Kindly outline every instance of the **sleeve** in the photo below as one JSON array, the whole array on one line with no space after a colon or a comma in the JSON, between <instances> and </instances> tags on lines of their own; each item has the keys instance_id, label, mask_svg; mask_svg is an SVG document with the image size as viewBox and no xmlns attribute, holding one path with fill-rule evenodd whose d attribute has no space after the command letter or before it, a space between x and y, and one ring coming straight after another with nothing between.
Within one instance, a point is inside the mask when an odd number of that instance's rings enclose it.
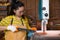
<instances>
[{"instance_id":1,"label":"sleeve","mask_svg":"<svg viewBox=\"0 0 60 40\"><path fill-rule=\"evenodd\" d=\"M26 18L26 23L27 29L31 29L31 28L28 22L28 18Z\"/></svg>"},{"instance_id":2,"label":"sleeve","mask_svg":"<svg viewBox=\"0 0 60 40\"><path fill-rule=\"evenodd\" d=\"M11 17L7 16L9 17L3 18L0 22L0 26L8 26L10 23Z\"/></svg>"}]
</instances>

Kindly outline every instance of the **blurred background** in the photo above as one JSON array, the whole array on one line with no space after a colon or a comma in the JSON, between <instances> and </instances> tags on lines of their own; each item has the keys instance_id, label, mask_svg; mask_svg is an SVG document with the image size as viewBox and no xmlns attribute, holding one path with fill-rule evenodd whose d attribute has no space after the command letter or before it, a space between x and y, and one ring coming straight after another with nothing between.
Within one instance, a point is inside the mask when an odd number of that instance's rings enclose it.
<instances>
[{"instance_id":1,"label":"blurred background","mask_svg":"<svg viewBox=\"0 0 60 40\"><path fill-rule=\"evenodd\" d=\"M39 11L38 13L39 9L38 11L39 7L38 9L39 4L39 0L0 0L0 22L2 18L4 18L10 14L11 8L10 4L11 4L15 1L22 1L24 3L25 7L25 15L29 18L29 23L31 27L35 27L39 30L41 30L41 20L39 20ZM47 30L60 30L60 0L49 0L49 4L50 16L49 21L47 26ZM0 33L1 39L3 35L4 36L3 34L5 33L1 32ZM28 15L29 16L27 16L27 15ZM2 36L1 37L1 35L2 35Z\"/></svg>"}]
</instances>

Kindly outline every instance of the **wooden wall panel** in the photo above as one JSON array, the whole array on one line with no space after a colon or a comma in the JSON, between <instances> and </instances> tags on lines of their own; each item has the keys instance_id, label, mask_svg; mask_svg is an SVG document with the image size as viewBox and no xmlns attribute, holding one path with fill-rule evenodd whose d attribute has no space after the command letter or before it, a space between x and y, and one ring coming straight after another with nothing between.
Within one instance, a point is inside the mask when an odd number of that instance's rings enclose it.
<instances>
[{"instance_id":1,"label":"wooden wall panel","mask_svg":"<svg viewBox=\"0 0 60 40\"><path fill-rule=\"evenodd\" d=\"M59 29L60 31L60 0L50 0L50 17L48 27L49 28L53 29L51 30L55 29L55 30Z\"/></svg>"},{"instance_id":2,"label":"wooden wall panel","mask_svg":"<svg viewBox=\"0 0 60 40\"><path fill-rule=\"evenodd\" d=\"M39 20L39 13L38 12L39 0L36 0L36 19Z\"/></svg>"}]
</instances>

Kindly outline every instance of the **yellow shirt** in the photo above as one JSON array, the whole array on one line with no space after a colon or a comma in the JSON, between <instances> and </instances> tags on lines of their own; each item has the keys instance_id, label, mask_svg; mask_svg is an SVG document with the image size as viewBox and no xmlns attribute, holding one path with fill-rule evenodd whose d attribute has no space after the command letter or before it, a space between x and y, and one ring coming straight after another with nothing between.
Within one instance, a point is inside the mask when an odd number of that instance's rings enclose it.
<instances>
[{"instance_id":1,"label":"yellow shirt","mask_svg":"<svg viewBox=\"0 0 60 40\"><path fill-rule=\"evenodd\" d=\"M0 26L6 26L6 27L11 24L11 21L13 17L13 24L12 25L18 26L22 28L28 28L29 29L30 28L28 22L28 18L27 20L26 16L24 20L21 16L21 18L20 20L18 20L17 19L15 16L9 16L7 17L1 20L3 21L0 22ZM5 34L5 40L26 40L26 31L22 31L16 32L6 31ZM23 21L24 26L25 26L27 27L22 27L19 25L22 25L22 22ZM21 19L22 19L22 20L21 22Z\"/></svg>"}]
</instances>

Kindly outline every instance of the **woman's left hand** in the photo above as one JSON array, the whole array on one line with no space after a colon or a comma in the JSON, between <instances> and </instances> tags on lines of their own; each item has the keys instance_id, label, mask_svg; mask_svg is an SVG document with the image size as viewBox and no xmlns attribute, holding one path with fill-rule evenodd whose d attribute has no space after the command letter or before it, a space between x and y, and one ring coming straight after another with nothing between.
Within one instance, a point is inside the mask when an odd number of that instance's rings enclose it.
<instances>
[{"instance_id":1,"label":"woman's left hand","mask_svg":"<svg viewBox=\"0 0 60 40\"><path fill-rule=\"evenodd\" d=\"M13 32L15 32L17 30L15 26L11 25L10 24L7 28L7 30L9 30Z\"/></svg>"}]
</instances>

